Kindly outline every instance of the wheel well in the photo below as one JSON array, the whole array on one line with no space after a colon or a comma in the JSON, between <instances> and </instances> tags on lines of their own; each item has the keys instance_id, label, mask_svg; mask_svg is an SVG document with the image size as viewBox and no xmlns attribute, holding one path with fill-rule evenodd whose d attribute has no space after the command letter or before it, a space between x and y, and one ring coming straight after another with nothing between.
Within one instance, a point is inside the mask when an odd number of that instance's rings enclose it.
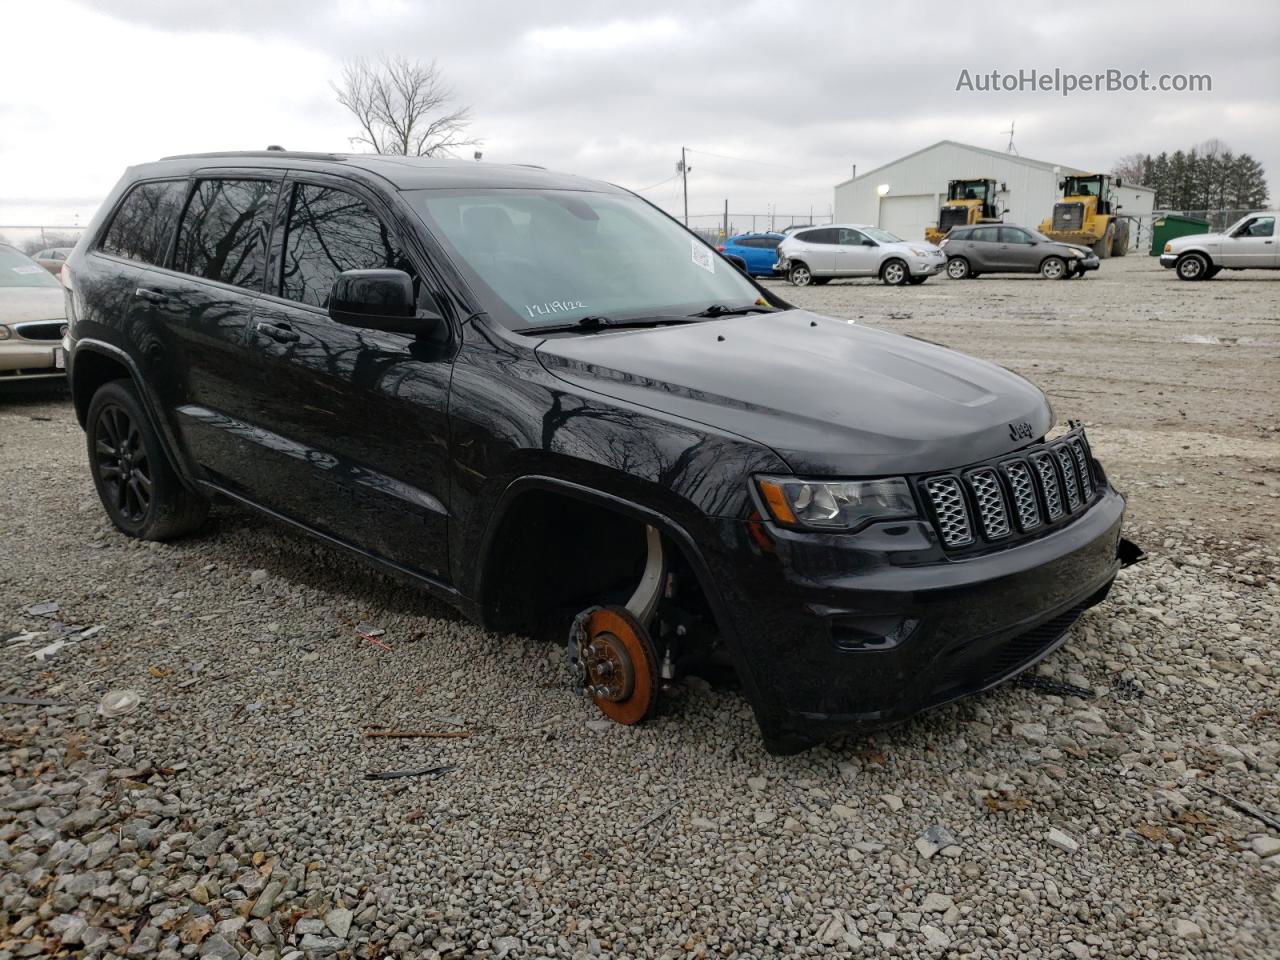
<instances>
[{"instance_id":1,"label":"wheel well","mask_svg":"<svg viewBox=\"0 0 1280 960\"><path fill-rule=\"evenodd\" d=\"M790 258L790 264L789 269L798 266L803 266L808 268L807 262L802 259L798 258Z\"/></svg>"},{"instance_id":2,"label":"wheel well","mask_svg":"<svg viewBox=\"0 0 1280 960\"><path fill-rule=\"evenodd\" d=\"M74 407L80 426L84 426L89 406L93 396L99 388L109 382L119 379L131 379L130 371L121 361L92 350L82 350L76 353L71 384Z\"/></svg>"},{"instance_id":3,"label":"wheel well","mask_svg":"<svg viewBox=\"0 0 1280 960\"><path fill-rule=\"evenodd\" d=\"M480 587L480 603L486 627L562 640L574 615L596 604L625 604L638 583L646 561L646 522L616 509L556 491L534 490L522 494L507 508L492 539ZM710 613L693 569L680 546L669 537L662 536L669 572L675 574L683 592L682 606L694 605Z\"/></svg>"},{"instance_id":4,"label":"wheel well","mask_svg":"<svg viewBox=\"0 0 1280 960\"><path fill-rule=\"evenodd\" d=\"M885 259L881 264L879 272L882 275L889 265L895 261L901 263L906 267L906 262L904 258L896 254Z\"/></svg>"}]
</instances>

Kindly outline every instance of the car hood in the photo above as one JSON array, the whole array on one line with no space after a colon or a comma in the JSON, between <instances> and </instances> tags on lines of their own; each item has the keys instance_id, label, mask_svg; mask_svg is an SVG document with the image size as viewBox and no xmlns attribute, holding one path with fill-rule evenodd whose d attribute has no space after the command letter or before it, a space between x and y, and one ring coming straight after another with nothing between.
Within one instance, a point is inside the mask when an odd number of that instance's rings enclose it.
<instances>
[{"instance_id":1,"label":"car hood","mask_svg":"<svg viewBox=\"0 0 1280 960\"><path fill-rule=\"evenodd\" d=\"M0 322L6 325L37 320L50 320L63 319L65 315L65 299L63 289L59 286L51 287L0 287Z\"/></svg>"},{"instance_id":2,"label":"car hood","mask_svg":"<svg viewBox=\"0 0 1280 960\"><path fill-rule=\"evenodd\" d=\"M1089 247L1084 245L1055 242L1042 245L1047 248L1050 247L1064 251L1074 250L1086 256L1093 255L1094 251Z\"/></svg>"},{"instance_id":3,"label":"car hood","mask_svg":"<svg viewBox=\"0 0 1280 960\"><path fill-rule=\"evenodd\" d=\"M801 310L726 318L687 325L549 339L538 345L536 354L549 373L576 386L745 437L772 448L798 474L821 476L864 476L922 472L959 466L1002 454L1046 433L1052 423L1052 410L1040 389L1006 369L933 344Z\"/></svg>"},{"instance_id":4,"label":"car hood","mask_svg":"<svg viewBox=\"0 0 1280 960\"><path fill-rule=\"evenodd\" d=\"M1200 234L1192 234L1174 238L1169 241L1171 252L1176 252L1194 246L1200 248L1212 244L1220 244L1227 236L1221 233L1202 233Z\"/></svg>"}]
</instances>

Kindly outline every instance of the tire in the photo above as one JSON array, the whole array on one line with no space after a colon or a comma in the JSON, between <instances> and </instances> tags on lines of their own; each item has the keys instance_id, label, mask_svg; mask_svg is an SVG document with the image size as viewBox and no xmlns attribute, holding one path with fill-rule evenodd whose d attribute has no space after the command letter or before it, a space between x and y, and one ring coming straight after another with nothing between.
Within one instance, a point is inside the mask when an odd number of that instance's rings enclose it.
<instances>
[{"instance_id":1,"label":"tire","mask_svg":"<svg viewBox=\"0 0 1280 960\"><path fill-rule=\"evenodd\" d=\"M1112 256L1112 252L1115 241L1116 227L1114 219L1108 226L1102 238L1093 247L1100 259L1108 259Z\"/></svg>"},{"instance_id":2,"label":"tire","mask_svg":"<svg viewBox=\"0 0 1280 960\"><path fill-rule=\"evenodd\" d=\"M968 261L962 257L953 257L948 260L946 271L949 278L955 280L962 280L967 278L971 275L971 271Z\"/></svg>"},{"instance_id":3,"label":"tire","mask_svg":"<svg viewBox=\"0 0 1280 960\"><path fill-rule=\"evenodd\" d=\"M91 400L85 422L87 449L94 485L112 523L127 536L145 540L167 540L193 532L201 526L208 513L208 501L184 487L171 465L160 439L153 429L133 383L127 380L115 380L105 384L96 391ZM128 482L120 481L122 471L127 472Z\"/></svg>"},{"instance_id":4,"label":"tire","mask_svg":"<svg viewBox=\"0 0 1280 960\"><path fill-rule=\"evenodd\" d=\"M1208 260L1203 254L1195 253L1190 253L1179 258L1175 264L1174 270L1180 280L1189 281L1197 281L1207 279L1211 274L1212 267Z\"/></svg>"},{"instance_id":5,"label":"tire","mask_svg":"<svg viewBox=\"0 0 1280 960\"><path fill-rule=\"evenodd\" d=\"M1041 264L1040 269L1040 273L1042 277L1048 280L1059 280L1069 278L1070 274L1066 263L1062 258L1055 256L1049 256Z\"/></svg>"},{"instance_id":6,"label":"tire","mask_svg":"<svg viewBox=\"0 0 1280 960\"><path fill-rule=\"evenodd\" d=\"M790 268L788 274L788 279L794 286L801 287L809 286L813 281L813 276L808 266L802 263L793 263Z\"/></svg>"},{"instance_id":7,"label":"tire","mask_svg":"<svg viewBox=\"0 0 1280 960\"><path fill-rule=\"evenodd\" d=\"M1121 220L1117 223L1112 253L1112 257L1121 257L1126 256L1129 248L1130 230L1129 222L1126 220Z\"/></svg>"},{"instance_id":8,"label":"tire","mask_svg":"<svg viewBox=\"0 0 1280 960\"><path fill-rule=\"evenodd\" d=\"M907 282L911 285L920 285L926 282L928 278L927 276L910 276Z\"/></svg>"},{"instance_id":9,"label":"tire","mask_svg":"<svg viewBox=\"0 0 1280 960\"><path fill-rule=\"evenodd\" d=\"M909 268L905 262L897 258L886 261L882 266L880 272L880 279L887 285L896 286L905 285L910 277Z\"/></svg>"}]
</instances>

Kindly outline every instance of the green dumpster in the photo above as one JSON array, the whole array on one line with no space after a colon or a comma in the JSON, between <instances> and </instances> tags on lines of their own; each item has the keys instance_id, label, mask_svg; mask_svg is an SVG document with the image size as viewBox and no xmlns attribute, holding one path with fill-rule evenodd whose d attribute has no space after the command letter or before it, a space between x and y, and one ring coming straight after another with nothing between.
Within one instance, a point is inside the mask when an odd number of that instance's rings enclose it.
<instances>
[{"instance_id":1,"label":"green dumpster","mask_svg":"<svg viewBox=\"0 0 1280 960\"><path fill-rule=\"evenodd\" d=\"M1209 232L1210 223L1206 220L1174 214L1167 214L1154 219L1150 255L1157 256L1161 254L1166 243L1177 237Z\"/></svg>"}]
</instances>

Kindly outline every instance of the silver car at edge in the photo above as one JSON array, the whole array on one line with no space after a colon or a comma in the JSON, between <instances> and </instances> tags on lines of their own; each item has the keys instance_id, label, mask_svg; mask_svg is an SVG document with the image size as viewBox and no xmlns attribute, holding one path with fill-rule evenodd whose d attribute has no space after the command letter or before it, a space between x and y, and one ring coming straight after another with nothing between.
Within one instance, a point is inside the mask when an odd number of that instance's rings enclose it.
<instances>
[{"instance_id":1,"label":"silver car at edge","mask_svg":"<svg viewBox=\"0 0 1280 960\"><path fill-rule=\"evenodd\" d=\"M947 257L947 275L952 279L974 278L983 273L1038 273L1046 279L1082 278L1086 272L1098 269L1100 260L1090 248L1056 241L1034 230L1010 224L979 224L970 226L953 227L940 246Z\"/></svg>"},{"instance_id":2,"label":"silver car at edge","mask_svg":"<svg viewBox=\"0 0 1280 960\"><path fill-rule=\"evenodd\" d=\"M1221 233L1195 234L1176 238L1166 243L1160 256L1160 266L1174 269L1180 279L1191 281L1210 279L1223 269L1280 269L1280 239L1277 235L1276 225L1280 211L1261 211L1248 214Z\"/></svg>"},{"instance_id":3,"label":"silver car at edge","mask_svg":"<svg viewBox=\"0 0 1280 960\"><path fill-rule=\"evenodd\" d=\"M825 283L838 278L874 277L889 285L919 284L941 271L947 261L938 246L922 241L907 242L876 226L860 224L834 224L829 226L808 228L789 235L778 245L779 258L773 269L785 276L796 286Z\"/></svg>"},{"instance_id":4,"label":"silver car at edge","mask_svg":"<svg viewBox=\"0 0 1280 960\"><path fill-rule=\"evenodd\" d=\"M65 378L65 352L62 341L66 326L65 294L61 282L33 260L12 246L0 243L0 386L16 381L50 378Z\"/></svg>"}]
</instances>

